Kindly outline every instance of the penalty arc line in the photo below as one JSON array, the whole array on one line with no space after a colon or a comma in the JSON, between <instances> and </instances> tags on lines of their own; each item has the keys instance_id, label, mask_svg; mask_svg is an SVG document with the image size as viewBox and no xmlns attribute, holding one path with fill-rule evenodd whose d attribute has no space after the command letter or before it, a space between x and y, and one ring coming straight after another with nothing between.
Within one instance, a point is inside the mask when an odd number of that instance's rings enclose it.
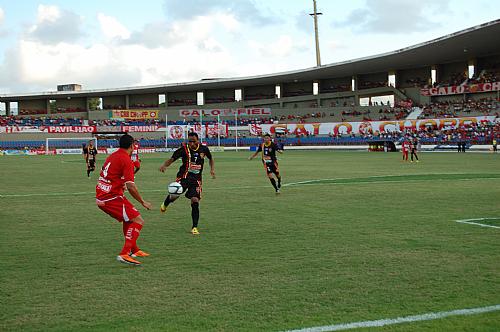
<instances>
[{"instance_id":1,"label":"penalty arc line","mask_svg":"<svg viewBox=\"0 0 500 332\"><path fill-rule=\"evenodd\" d=\"M379 327L396 324L407 323L440 319L453 316L461 316L485 313L497 311L500 311L500 304L491 306L457 310L438 312L433 312L425 314L408 316L389 319L384 319L368 321L364 321L332 325L312 327L285 331L286 332L321 332L338 331L358 328Z\"/></svg>"},{"instance_id":2,"label":"penalty arc line","mask_svg":"<svg viewBox=\"0 0 500 332\"><path fill-rule=\"evenodd\" d=\"M498 226L491 225L479 223L480 222L475 222L473 221L492 220L496 220L500 219L500 218L488 217L484 218L477 218L471 219L455 220L455 222L459 223L475 225L483 227L493 228L500 229L500 227Z\"/></svg>"}]
</instances>

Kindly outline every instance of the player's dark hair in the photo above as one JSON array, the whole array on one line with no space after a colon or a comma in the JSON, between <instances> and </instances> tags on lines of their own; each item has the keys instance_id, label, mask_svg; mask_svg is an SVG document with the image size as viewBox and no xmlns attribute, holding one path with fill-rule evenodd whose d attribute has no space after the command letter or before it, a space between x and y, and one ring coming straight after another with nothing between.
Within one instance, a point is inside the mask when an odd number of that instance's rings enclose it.
<instances>
[{"instance_id":1,"label":"player's dark hair","mask_svg":"<svg viewBox=\"0 0 500 332\"><path fill-rule=\"evenodd\" d=\"M128 149L133 144L134 140L132 136L127 134L121 136L119 142L120 149L121 148Z\"/></svg>"},{"instance_id":2,"label":"player's dark hair","mask_svg":"<svg viewBox=\"0 0 500 332\"><path fill-rule=\"evenodd\" d=\"M189 136L193 137L196 137L198 139L199 138L197 133L195 132L189 132L188 134L188 138Z\"/></svg>"},{"instance_id":3,"label":"player's dark hair","mask_svg":"<svg viewBox=\"0 0 500 332\"><path fill-rule=\"evenodd\" d=\"M268 137L271 138L271 135L269 134L265 134L264 137Z\"/></svg>"}]
</instances>

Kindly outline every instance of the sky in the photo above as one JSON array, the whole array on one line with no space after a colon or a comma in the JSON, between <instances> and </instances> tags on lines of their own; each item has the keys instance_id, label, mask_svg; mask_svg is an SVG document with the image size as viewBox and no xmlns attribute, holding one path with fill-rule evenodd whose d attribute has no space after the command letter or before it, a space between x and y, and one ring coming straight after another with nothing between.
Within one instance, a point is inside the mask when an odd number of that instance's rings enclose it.
<instances>
[{"instance_id":1,"label":"sky","mask_svg":"<svg viewBox=\"0 0 500 332\"><path fill-rule=\"evenodd\" d=\"M59 0L38 1L34 0L0 0L0 94L54 91L58 84L78 83L86 90L197 81L206 78L225 78L250 76L316 67L313 20L309 15L313 10L313 0L150 0L146 1L118 0L87 0L83 1ZM384 53L420 43L499 18L500 14L500 1L426 0L353 0L347 1L317 0L319 15L319 32L321 59L323 65Z\"/></svg>"}]
</instances>

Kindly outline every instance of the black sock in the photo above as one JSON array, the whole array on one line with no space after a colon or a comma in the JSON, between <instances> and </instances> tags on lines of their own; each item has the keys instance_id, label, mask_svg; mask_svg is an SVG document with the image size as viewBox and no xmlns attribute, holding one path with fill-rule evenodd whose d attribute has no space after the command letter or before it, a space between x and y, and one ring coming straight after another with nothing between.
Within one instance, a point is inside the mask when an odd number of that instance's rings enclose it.
<instances>
[{"instance_id":1,"label":"black sock","mask_svg":"<svg viewBox=\"0 0 500 332\"><path fill-rule=\"evenodd\" d=\"M170 200L170 195L169 195L165 198L164 203L164 205L167 206L174 200Z\"/></svg>"},{"instance_id":2,"label":"black sock","mask_svg":"<svg viewBox=\"0 0 500 332\"><path fill-rule=\"evenodd\" d=\"M89 177L90 176L90 172L92 171L88 170L87 171L87 176Z\"/></svg>"},{"instance_id":3,"label":"black sock","mask_svg":"<svg viewBox=\"0 0 500 332\"><path fill-rule=\"evenodd\" d=\"M281 177L278 177L278 188L281 188Z\"/></svg>"},{"instance_id":4,"label":"black sock","mask_svg":"<svg viewBox=\"0 0 500 332\"><path fill-rule=\"evenodd\" d=\"M192 222L193 228L198 226L199 216L199 203L197 202L195 203L191 203L192 213L191 212L192 218Z\"/></svg>"},{"instance_id":5,"label":"black sock","mask_svg":"<svg viewBox=\"0 0 500 332\"><path fill-rule=\"evenodd\" d=\"M275 190L279 190L278 189L276 182L274 178L270 178L270 182L271 182Z\"/></svg>"}]
</instances>

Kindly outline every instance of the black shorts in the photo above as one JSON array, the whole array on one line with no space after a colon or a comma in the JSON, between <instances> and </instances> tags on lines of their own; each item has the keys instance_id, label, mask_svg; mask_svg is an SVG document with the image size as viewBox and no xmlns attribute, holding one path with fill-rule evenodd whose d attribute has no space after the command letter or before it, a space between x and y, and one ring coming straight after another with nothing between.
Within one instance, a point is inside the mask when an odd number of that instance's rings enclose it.
<instances>
[{"instance_id":1,"label":"black shorts","mask_svg":"<svg viewBox=\"0 0 500 332\"><path fill-rule=\"evenodd\" d=\"M273 173L277 175L279 174L279 169L277 161L272 162L268 163L263 162L264 166L265 169L267 174L271 174Z\"/></svg>"},{"instance_id":2,"label":"black shorts","mask_svg":"<svg viewBox=\"0 0 500 332\"><path fill-rule=\"evenodd\" d=\"M202 181L192 177L189 177L178 180L178 182L182 185L183 189L183 193L185 193L185 197L189 199L196 197L196 198L201 199L202 187Z\"/></svg>"},{"instance_id":3,"label":"black shorts","mask_svg":"<svg viewBox=\"0 0 500 332\"><path fill-rule=\"evenodd\" d=\"M93 170L91 171L95 170L95 160L89 160L88 163L88 170Z\"/></svg>"}]
</instances>

